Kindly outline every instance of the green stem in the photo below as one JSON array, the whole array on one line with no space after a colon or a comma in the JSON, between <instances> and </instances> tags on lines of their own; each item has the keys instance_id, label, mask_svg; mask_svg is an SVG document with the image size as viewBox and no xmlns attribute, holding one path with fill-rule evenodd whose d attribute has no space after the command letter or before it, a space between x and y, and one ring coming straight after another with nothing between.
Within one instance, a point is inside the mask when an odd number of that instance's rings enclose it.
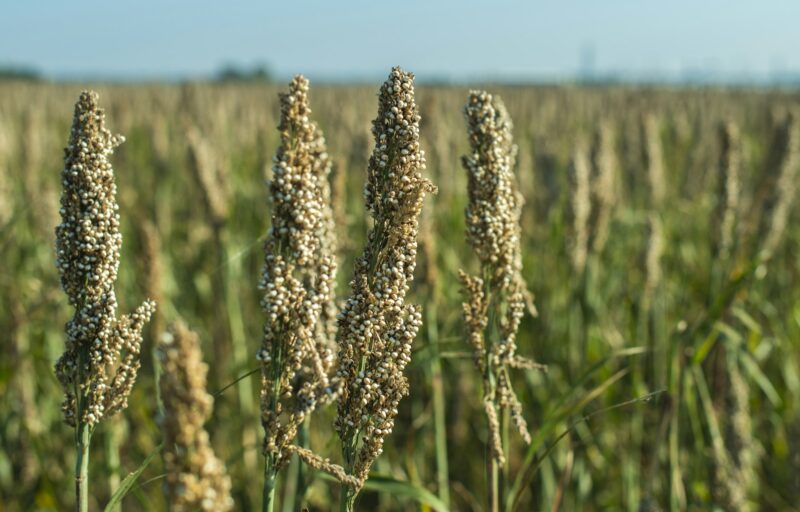
<instances>
[{"instance_id":1,"label":"green stem","mask_svg":"<svg viewBox=\"0 0 800 512\"><path fill-rule=\"evenodd\" d=\"M309 471L307 467L296 454L292 458L290 465L286 474L286 483L284 487L284 495L282 507L283 512L293 512L297 509L296 504L303 504L309 483ZM297 436L297 445L303 448L309 448L309 422L307 417L300 426Z\"/></svg>"},{"instance_id":2,"label":"green stem","mask_svg":"<svg viewBox=\"0 0 800 512\"><path fill-rule=\"evenodd\" d=\"M354 462L357 456L358 437L355 432L351 435L347 436L342 439L342 447L344 466L346 473L352 475L353 473ZM353 512L355 505L355 501L359 492L348 485L342 483L342 488L340 496L340 512Z\"/></svg>"},{"instance_id":3,"label":"green stem","mask_svg":"<svg viewBox=\"0 0 800 512\"><path fill-rule=\"evenodd\" d=\"M113 496L120 484L120 446L124 428L123 419L119 417L112 418L108 423L105 438L106 462L106 468L108 475L109 494ZM109 512L118 512L122 509L120 504L106 510Z\"/></svg>"},{"instance_id":4,"label":"green stem","mask_svg":"<svg viewBox=\"0 0 800 512\"><path fill-rule=\"evenodd\" d=\"M436 321L436 309L434 304L429 304L426 308L427 315L428 337L433 350L433 354L430 360L430 364L433 410L434 414L434 426L438 496L445 505L449 507L450 503L449 488L449 475L446 420L445 394L442 375L442 370L438 339L438 327Z\"/></svg>"},{"instance_id":5,"label":"green stem","mask_svg":"<svg viewBox=\"0 0 800 512\"><path fill-rule=\"evenodd\" d=\"M298 495L301 485L299 481L302 478L300 472L302 464L297 455L295 453L292 457L288 468L284 474L285 481L283 491L282 512L292 512L296 510L295 505L298 500ZM302 502L302 498L300 498L299 502Z\"/></svg>"},{"instance_id":6,"label":"green stem","mask_svg":"<svg viewBox=\"0 0 800 512\"><path fill-rule=\"evenodd\" d=\"M487 376L484 387L488 386L488 395L493 397L494 405L496 405L496 369L494 365L492 356L494 346L498 339L497 320L501 315L502 299L497 293L492 293L491 282L492 271L488 266L482 269L483 274L484 296L488 298L487 325L484 331L485 348L484 363L486 368ZM487 445L487 503L489 512L499 512L500 498L500 467L492 452L491 447Z\"/></svg>"},{"instance_id":7,"label":"green stem","mask_svg":"<svg viewBox=\"0 0 800 512\"><path fill-rule=\"evenodd\" d=\"M342 488L340 503L340 512L353 512L355 509L355 503L358 493L358 492L348 485L343 485Z\"/></svg>"},{"instance_id":8,"label":"green stem","mask_svg":"<svg viewBox=\"0 0 800 512\"><path fill-rule=\"evenodd\" d=\"M263 512L272 512L274 507L276 482L278 473L276 455L271 452L267 452L265 456L265 468L262 507ZM270 369L272 388L268 407L270 411L276 411L279 403L281 392L281 382L283 367L283 347L282 343L277 343L273 348L272 359L270 363Z\"/></svg>"},{"instance_id":9,"label":"green stem","mask_svg":"<svg viewBox=\"0 0 800 512\"><path fill-rule=\"evenodd\" d=\"M76 506L77 512L88 512L88 494L89 454L90 442L91 436L90 427L81 418L78 428L76 443L77 455L75 470Z\"/></svg>"},{"instance_id":10,"label":"green stem","mask_svg":"<svg viewBox=\"0 0 800 512\"><path fill-rule=\"evenodd\" d=\"M275 468L273 457L270 453L265 458L264 484L263 491L262 512L273 512L274 507L276 483L277 479L277 472Z\"/></svg>"},{"instance_id":11,"label":"green stem","mask_svg":"<svg viewBox=\"0 0 800 512\"><path fill-rule=\"evenodd\" d=\"M491 453L487 453L489 466L489 473L488 500L489 512L499 512L499 465L496 459Z\"/></svg>"},{"instance_id":12,"label":"green stem","mask_svg":"<svg viewBox=\"0 0 800 512\"><path fill-rule=\"evenodd\" d=\"M499 420L500 426L501 446L505 459L504 464L500 465L498 469L499 473L498 480L498 500L503 501L505 497L505 493L508 480L508 473L510 452L509 431L509 426L510 422L509 411L507 408L501 408Z\"/></svg>"}]
</instances>

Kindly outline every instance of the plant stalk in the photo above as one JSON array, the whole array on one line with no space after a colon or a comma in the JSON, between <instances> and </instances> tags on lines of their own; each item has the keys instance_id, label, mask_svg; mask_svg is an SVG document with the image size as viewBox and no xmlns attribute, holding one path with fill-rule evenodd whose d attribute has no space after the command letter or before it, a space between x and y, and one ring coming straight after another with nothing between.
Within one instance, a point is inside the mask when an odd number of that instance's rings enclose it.
<instances>
[{"instance_id":1,"label":"plant stalk","mask_svg":"<svg viewBox=\"0 0 800 512\"><path fill-rule=\"evenodd\" d=\"M491 453L488 453L489 471L488 501L489 511L492 512L500 512L499 502L500 504L499 495L499 480L500 470L498 462Z\"/></svg>"},{"instance_id":2,"label":"plant stalk","mask_svg":"<svg viewBox=\"0 0 800 512\"><path fill-rule=\"evenodd\" d=\"M115 417L109 422L105 434L106 468L108 475L108 480L109 494L114 495L120 484L120 446L124 432L123 418ZM111 508L107 508L105 512L121 512L121 506L117 505Z\"/></svg>"},{"instance_id":3,"label":"plant stalk","mask_svg":"<svg viewBox=\"0 0 800 512\"><path fill-rule=\"evenodd\" d=\"M264 485L263 489L262 512L273 512L274 507L276 483L277 483L277 471L275 471L275 466L272 454L268 454L265 458Z\"/></svg>"},{"instance_id":4,"label":"plant stalk","mask_svg":"<svg viewBox=\"0 0 800 512\"><path fill-rule=\"evenodd\" d=\"M450 503L449 488L449 476L446 415L445 394L442 375L441 359L439 350L438 329L434 305L430 303L426 309L427 313L428 338L434 352L430 360L431 383L434 418L434 428L438 495L442 502L449 507Z\"/></svg>"},{"instance_id":5,"label":"plant stalk","mask_svg":"<svg viewBox=\"0 0 800 512\"><path fill-rule=\"evenodd\" d=\"M354 490L348 485L343 485L340 502L340 512L353 512L355 509L355 503L358 493Z\"/></svg>"},{"instance_id":6,"label":"plant stalk","mask_svg":"<svg viewBox=\"0 0 800 512\"><path fill-rule=\"evenodd\" d=\"M76 508L77 512L88 512L88 487L89 483L88 479L89 469L89 452L91 436L90 426L81 419L78 426L76 441L77 456L75 468Z\"/></svg>"},{"instance_id":7,"label":"plant stalk","mask_svg":"<svg viewBox=\"0 0 800 512\"><path fill-rule=\"evenodd\" d=\"M343 439L342 447L345 470L347 474L352 474L354 464L357 454L357 448L358 442L357 433L351 437ZM342 488L340 496L340 512L354 512L355 502L359 491L346 484L342 484Z\"/></svg>"}]
</instances>

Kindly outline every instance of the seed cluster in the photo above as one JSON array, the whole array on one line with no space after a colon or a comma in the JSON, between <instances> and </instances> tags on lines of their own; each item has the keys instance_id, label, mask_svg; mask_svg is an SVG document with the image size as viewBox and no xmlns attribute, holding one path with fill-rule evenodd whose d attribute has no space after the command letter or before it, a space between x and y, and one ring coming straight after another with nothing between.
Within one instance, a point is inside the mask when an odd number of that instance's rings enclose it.
<instances>
[{"instance_id":1,"label":"seed cluster","mask_svg":"<svg viewBox=\"0 0 800 512\"><path fill-rule=\"evenodd\" d=\"M738 216L740 185L740 163L741 159L740 138L738 127L732 122L720 123L718 132L720 145L719 170L719 176L717 188L717 202L714 214L714 218L719 227L718 233L713 241L713 256L720 261L728 261L734 246Z\"/></svg>"},{"instance_id":2,"label":"seed cluster","mask_svg":"<svg viewBox=\"0 0 800 512\"><path fill-rule=\"evenodd\" d=\"M332 215L328 179L331 167L322 131L309 119L308 81L298 74L291 83L289 93L281 95L280 145L274 160L273 176L268 188L273 205L272 224L265 243L265 261L260 287L263 291L261 304L266 316L261 347L257 355L262 371L262 421L265 431L264 449L266 454L272 454L279 467L288 461L290 453L285 450L292 442L301 423L318 405L336 399L337 385L328 376L334 360L330 319L335 317L334 288L336 265Z\"/></svg>"},{"instance_id":3,"label":"seed cluster","mask_svg":"<svg viewBox=\"0 0 800 512\"><path fill-rule=\"evenodd\" d=\"M592 250L596 253L601 253L608 239L609 229L613 214L613 210L618 200L617 183L618 164L614 148L614 133L611 125L607 122L602 122L596 134L592 150L592 162L594 170L594 177L592 190L593 200L592 210L596 210L595 222L591 233L592 243Z\"/></svg>"},{"instance_id":4,"label":"seed cluster","mask_svg":"<svg viewBox=\"0 0 800 512\"><path fill-rule=\"evenodd\" d=\"M187 131L189 169L194 180L199 186L205 210L214 229L219 229L225 222L229 213L228 190L227 192L228 182L212 146L197 127L191 126Z\"/></svg>"},{"instance_id":5,"label":"seed cluster","mask_svg":"<svg viewBox=\"0 0 800 512\"><path fill-rule=\"evenodd\" d=\"M572 174L573 184L571 201L572 205L574 237L571 250L572 263L576 274L581 275L585 271L588 254L590 234L591 198L591 171L586 149L584 143L578 143L572 158Z\"/></svg>"},{"instance_id":6,"label":"seed cluster","mask_svg":"<svg viewBox=\"0 0 800 512\"><path fill-rule=\"evenodd\" d=\"M658 118L651 114L647 114L642 121L642 128L644 141L643 148L644 157L653 205L657 210L663 206L667 191L667 185L665 176L663 151L660 132L660 124Z\"/></svg>"},{"instance_id":7,"label":"seed cluster","mask_svg":"<svg viewBox=\"0 0 800 512\"><path fill-rule=\"evenodd\" d=\"M774 189L762 206L762 225L760 231L763 235L760 245L759 258L764 261L770 260L784 236L795 197L797 188L796 182L800 167L800 126L795 120L794 115L790 114L778 128L770 151L767 172L778 170L777 182L773 183Z\"/></svg>"},{"instance_id":8,"label":"seed cluster","mask_svg":"<svg viewBox=\"0 0 800 512\"><path fill-rule=\"evenodd\" d=\"M371 465L381 452L384 440L392 431L399 401L410 391L403 372L411 357L411 345L422 322L420 307L404 303L416 264L418 221L425 195L437 190L421 173L425 166L425 157L419 143L419 120L413 86L414 75L395 67L380 89L378 115L372 125L375 147L369 160L364 195L367 208L373 220L364 251L356 263L351 295L346 302L340 315L337 337L339 366L336 376L343 384L335 427L343 443L345 461L353 476L363 485Z\"/></svg>"},{"instance_id":9,"label":"seed cluster","mask_svg":"<svg viewBox=\"0 0 800 512\"><path fill-rule=\"evenodd\" d=\"M105 127L103 111L98 107L97 93L84 91L76 104L69 142L65 150L65 167L62 173L61 223L56 229L56 264L60 273L62 286L75 310L74 316L66 325L66 350L56 364L56 373L66 393L63 409L65 420L74 427L80 420L92 427L104 417L112 415L125 407L139 368L143 328L155 310L155 302L147 300L131 314L117 318L117 303L114 288L118 270L122 240L113 170L108 158L116 147L124 141L123 137L111 134Z\"/></svg>"},{"instance_id":10,"label":"seed cluster","mask_svg":"<svg viewBox=\"0 0 800 512\"><path fill-rule=\"evenodd\" d=\"M656 212L652 212L648 218L648 241L644 256L644 263L646 274L644 286L642 293L642 310L648 312L650 311L662 281L662 268L661 261L664 253L665 245L663 225L660 215Z\"/></svg>"},{"instance_id":11,"label":"seed cluster","mask_svg":"<svg viewBox=\"0 0 800 512\"><path fill-rule=\"evenodd\" d=\"M468 190L469 202L465 212L467 229L466 236L480 263L481 276L472 276L461 270L460 275L466 300L463 304L463 312L476 365L483 379L484 404L489 424L491 453L501 464L504 460L499 428L499 410L509 409L512 420L525 441L530 442L526 421L522 415L522 406L511 387L509 368L544 368L540 365L516 355L516 335L527 305L534 312L531 296L521 276L520 226L519 222L523 200L517 189L512 169L514 150L511 121L501 100L485 92L472 91L465 109L471 153L462 158L462 163L468 174Z\"/></svg>"},{"instance_id":12,"label":"seed cluster","mask_svg":"<svg viewBox=\"0 0 800 512\"><path fill-rule=\"evenodd\" d=\"M164 446L163 455L167 474L166 487L171 510L176 512L187 511L228 511L233 509L233 501L230 495L231 481L221 460L216 457L211 447L209 437L203 426L212 414L213 398L206 392L206 380L208 365L203 362L198 336L178 321L162 337L158 349L158 356L163 371L160 382L164 411L162 422L164 433Z\"/></svg>"}]
</instances>

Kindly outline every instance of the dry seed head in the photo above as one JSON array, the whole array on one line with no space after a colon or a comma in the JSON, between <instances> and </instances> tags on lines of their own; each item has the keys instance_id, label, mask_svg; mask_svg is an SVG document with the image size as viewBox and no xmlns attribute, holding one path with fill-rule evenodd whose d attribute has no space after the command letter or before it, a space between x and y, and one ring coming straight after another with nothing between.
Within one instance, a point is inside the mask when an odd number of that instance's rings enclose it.
<instances>
[{"instance_id":1,"label":"dry seed head","mask_svg":"<svg viewBox=\"0 0 800 512\"><path fill-rule=\"evenodd\" d=\"M572 200L573 228L574 236L571 253L573 268L578 275L582 274L585 270L588 251L591 208L590 167L584 143L579 143L574 152L572 162L573 181Z\"/></svg>"},{"instance_id":2,"label":"dry seed head","mask_svg":"<svg viewBox=\"0 0 800 512\"><path fill-rule=\"evenodd\" d=\"M750 393L748 384L738 363L734 361L729 370L730 392L728 407L730 422L728 431L730 449L732 456L731 461L737 468L738 481L737 483L747 496L753 496L757 490L758 480L757 469L761 456L761 446L754 436L751 410L749 405Z\"/></svg>"},{"instance_id":3,"label":"dry seed head","mask_svg":"<svg viewBox=\"0 0 800 512\"><path fill-rule=\"evenodd\" d=\"M227 219L229 207L227 193L227 186L219 158L210 144L203 135L195 126L190 126L187 133L189 168L195 181L200 188L205 208L208 213L210 221L216 230L223 225Z\"/></svg>"},{"instance_id":4,"label":"dry seed head","mask_svg":"<svg viewBox=\"0 0 800 512\"><path fill-rule=\"evenodd\" d=\"M56 372L66 394L63 410L67 423L77 425L77 414L83 415L80 420L92 427L105 416L111 415L127 406L127 399L138 372L143 328L155 310L155 303L148 299L132 314L117 318L117 303L113 287L117 277L122 239L119 229L119 219L113 170L108 158L124 138L113 135L105 128L103 111L97 107L97 93L83 91L76 105L69 143L65 151L65 167L62 173L61 223L56 229L56 262L63 288L76 311L66 326L66 350L56 365ZM74 395L77 387L79 396Z\"/></svg>"},{"instance_id":5,"label":"dry seed head","mask_svg":"<svg viewBox=\"0 0 800 512\"><path fill-rule=\"evenodd\" d=\"M6 118L0 113L0 227L3 227L6 223L10 221L13 211L11 181L10 165L11 157L11 143L6 121Z\"/></svg>"},{"instance_id":6,"label":"dry seed head","mask_svg":"<svg viewBox=\"0 0 800 512\"><path fill-rule=\"evenodd\" d=\"M714 217L719 225L719 233L715 236L714 257L725 262L729 258L733 249L735 238L740 195L740 168L741 156L740 139L738 127L732 122L721 123L719 130L720 150L717 204Z\"/></svg>"},{"instance_id":7,"label":"dry seed head","mask_svg":"<svg viewBox=\"0 0 800 512\"><path fill-rule=\"evenodd\" d=\"M519 221L523 200L516 187L512 170L514 147L511 133L512 127L511 121L501 101L485 92L473 91L470 95L465 111L468 127L469 140L472 152L462 158L462 163L468 174L468 191L469 201L466 212L467 240L475 252L482 266L491 269L491 286L508 287L516 278L521 267L520 236Z\"/></svg>"},{"instance_id":8,"label":"dry seed head","mask_svg":"<svg viewBox=\"0 0 800 512\"><path fill-rule=\"evenodd\" d=\"M592 250L596 253L601 253L608 239L609 227L618 198L617 181L618 163L614 147L614 133L610 124L603 122L596 135L592 155L592 160L595 176L593 187L594 202L597 211L592 244Z\"/></svg>"},{"instance_id":9,"label":"dry seed head","mask_svg":"<svg viewBox=\"0 0 800 512\"><path fill-rule=\"evenodd\" d=\"M10 173L3 158L3 154L0 154L0 227L4 227L11 219L13 212L12 193L10 179Z\"/></svg>"},{"instance_id":10,"label":"dry seed head","mask_svg":"<svg viewBox=\"0 0 800 512\"><path fill-rule=\"evenodd\" d=\"M664 164L659 121L653 114L647 114L643 121L644 155L653 204L656 209L659 209L663 204L666 194L666 183L664 171Z\"/></svg>"},{"instance_id":11,"label":"dry seed head","mask_svg":"<svg viewBox=\"0 0 800 512\"><path fill-rule=\"evenodd\" d=\"M753 435L749 402L750 392L738 362L734 356L729 362L727 375L729 380L726 396L725 409L718 419L727 421L724 431L716 430L712 436L712 453L714 461L714 473L715 485L711 488L716 502L726 510L745 511L753 510L752 499L757 495L758 476L756 472L760 454L760 447ZM742 350L734 345L728 345L737 350Z\"/></svg>"},{"instance_id":12,"label":"dry seed head","mask_svg":"<svg viewBox=\"0 0 800 512\"><path fill-rule=\"evenodd\" d=\"M203 362L198 335L179 322L172 325L169 331L162 336L158 349L158 355L162 369L160 384L165 416L161 419L164 434L163 453L167 476L166 485L171 511L228 511L233 509L233 501L230 495L231 482L223 463L214 453L211 447L208 434L202 427L212 414L213 398L206 392L206 380L208 365Z\"/></svg>"},{"instance_id":13,"label":"dry seed head","mask_svg":"<svg viewBox=\"0 0 800 512\"><path fill-rule=\"evenodd\" d=\"M516 335L526 308L533 312L532 298L521 276L520 217L523 199L519 192L512 172L515 149L511 134L511 121L501 100L485 92L472 91L465 109L471 152L461 160L468 175L469 202L465 213L467 228L466 237L480 264L482 277L460 273L465 299L462 308L475 363L482 377L484 401L488 422L491 454L499 463L504 461L497 418L502 409L507 409L523 440L529 442L530 438L522 413L522 407L511 386L509 369L516 367L541 367L516 355ZM486 339L489 332L496 332L496 339Z\"/></svg>"},{"instance_id":14,"label":"dry seed head","mask_svg":"<svg viewBox=\"0 0 800 512\"><path fill-rule=\"evenodd\" d=\"M348 474L342 466L331 463L329 459L321 457L310 450L294 445L289 445L286 448L289 453L294 453L310 467L318 471L323 471L335 477L342 484L355 488L359 488L361 484L358 479Z\"/></svg>"},{"instance_id":15,"label":"dry seed head","mask_svg":"<svg viewBox=\"0 0 800 512\"><path fill-rule=\"evenodd\" d=\"M664 245L663 228L661 219L657 213L651 213L648 219L649 233L648 243L645 255L645 259L646 279L643 294L643 309L648 312L662 279L662 273L661 260L664 250Z\"/></svg>"},{"instance_id":16,"label":"dry seed head","mask_svg":"<svg viewBox=\"0 0 800 512\"><path fill-rule=\"evenodd\" d=\"M263 291L261 304L266 316L261 347L257 355L262 368L262 421L265 431L264 450L276 458L278 468L287 461L290 454L285 449L293 441L298 427L315 408L334 399L338 391L337 385L328 378L334 357L331 341L336 313L334 302L334 288L336 267L335 246L328 180L331 166L321 131L310 119L311 112L308 102L308 81L298 74L291 83L289 93L280 95L281 117L279 128L281 142L274 160L273 178L269 185L270 197L273 205L272 222L265 244L265 262L260 286Z\"/></svg>"},{"instance_id":17,"label":"dry seed head","mask_svg":"<svg viewBox=\"0 0 800 512\"><path fill-rule=\"evenodd\" d=\"M783 125L779 127L771 152L771 161L777 166L779 174L777 182L769 200L763 205L764 218L768 224L763 226L760 231L765 234L760 245L760 259L765 261L771 258L784 236L797 189L796 181L800 164L800 128L793 115L789 115ZM774 169L767 169L768 173Z\"/></svg>"},{"instance_id":18,"label":"dry seed head","mask_svg":"<svg viewBox=\"0 0 800 512\"><path fill-rule=\"evenodd\" d=\"M363 484L373 462L381 452L385 437L391 433L400 400L409 393L408 382L403 372L411 357L411 345L422 322L420 308L405 302L416 263L418 220L425 195L437 189L420 174L426 162L419 144L419 116L414 98L413 75L395 66L380 91L378 115L373 124L375 147L369 161L365 197L367 208L374 220L364 251L356 263L355 275L351 285L352 291L340 315L337 339L339 350L337 377L343 384L335 426L345 448L345 456L354 476ZM358 447L348 452L348 446Z\"/></svg>"}]
</instances>

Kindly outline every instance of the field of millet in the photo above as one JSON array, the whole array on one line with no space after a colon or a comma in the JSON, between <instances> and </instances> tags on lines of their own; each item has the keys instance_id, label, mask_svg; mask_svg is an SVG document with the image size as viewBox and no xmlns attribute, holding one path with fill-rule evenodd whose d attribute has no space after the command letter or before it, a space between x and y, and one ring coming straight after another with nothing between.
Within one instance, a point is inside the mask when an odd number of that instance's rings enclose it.
<instances>
[{"instance_id":1,"label":"field of millet","mask_svg":"<svg viewBox=\"0 0 800 512\"><path fill-rule=\"evenodd\" d=\"M396 69L384 85L244 84L97 86L95 97L72 85L0 82L0 511L63 510L74 504L82 442L92 439L82 492L89 510L226 510L258 510L268 501L273 510L794 510L800 500L800 240L794 197L800 164L800 94L781 91L557 86L485 86L491 97L462 88L427 85ZM157 304L102 328L75 326L76 310L108 307L113 289L120 312L133 312L147 297ZM92 218L91 202L119 215L119 272L114 266L117 222ZM83 221L102 233L80 247L68 241L87 234ZM89 344L113 344L96 364ZM100 397L91 383L100 377L113 391ZM76 263L105 266L105 273L88 274ZM96 166L99 182L81 173ZM70 339L73 355L60 360Z\"/></svg>"}]
</instances>

